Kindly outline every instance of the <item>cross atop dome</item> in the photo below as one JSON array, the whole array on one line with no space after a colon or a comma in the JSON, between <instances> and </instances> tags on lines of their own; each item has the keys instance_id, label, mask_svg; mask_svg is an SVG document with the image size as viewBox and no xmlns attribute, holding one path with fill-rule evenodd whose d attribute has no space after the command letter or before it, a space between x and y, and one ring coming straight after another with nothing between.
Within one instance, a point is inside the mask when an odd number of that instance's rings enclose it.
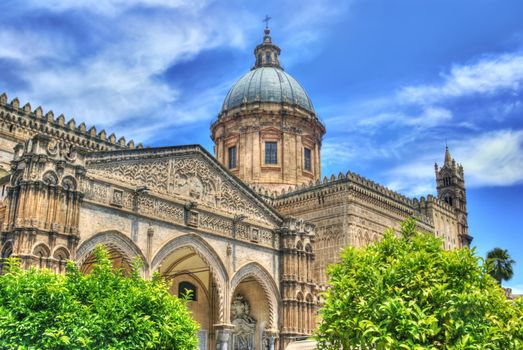
<instances>
[{"instance_id":1,"label":"cross atop dome","mask_svg":"<svg viewBox=\"0 0 523 350\"><path fill-rule=\"evenodd\" d=\"M254 68L265 67L276 67L282 69L279 62L279 55L281 50L277 45L273 44L271 39L269 25L268 27L269 21L273 18L268 15L267 14L263 20L265 23L263 42L256 47L254 51L255 57L255 64Z\"/></svg>"},{"instance_id":2,"label":"cross atop dome","mask_svg":"<svg viewBox=\"0 0 523 350\"><path fill-rule=\"evenodd\" d=\"M270 28L268 26L269 21L273 18L268 15L267 14L263 20L263 22L267 23L266 24L266 28L265 26L266 29Z\"/></svg>"}]
</instances>

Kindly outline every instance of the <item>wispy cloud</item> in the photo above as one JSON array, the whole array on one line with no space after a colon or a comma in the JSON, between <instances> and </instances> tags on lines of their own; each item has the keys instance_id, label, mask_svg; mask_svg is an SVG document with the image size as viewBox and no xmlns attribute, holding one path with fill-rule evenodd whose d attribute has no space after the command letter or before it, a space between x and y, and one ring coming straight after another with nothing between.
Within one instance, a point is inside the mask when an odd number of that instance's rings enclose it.
<instances>
[{"instance_id":1,"label":"wispy cloud","mask_svg":"<svg viewBox=\"0 0 523 350\"><path fill-rule=\"evenodd\" d=\"M456 98L476 94L493 94L503 91L515 91L521 88L523 80L523 52L516 52L499 55L487 55L476 62L464 65L454 65L450 70L450 72L441 74L442 82L437 84L410 86L405 87L400 90L398 94L399 100L408 103L414 103L429 104L451 98Z\"/></svg>"},{"instance_id":2,"label":"wispy cloud","mask_svg":"<svg viewBox=\"0 0 523 350\"><path fill-rule=\"evenodd\" d=\"M450 110L439 107L432 106L421 109L423 110L418 115L411 115L400 112L392 113L386 113L388 112L381 113L375 116L369 117L362 119L358 122L358 125L366 127L367 126L375 127L385 124L393 124L410 126L421 127L431 127L442 124L451 120L452 118L452 113Z\"/></svg>"},{"instance_id":3,"label":"wispy cloud","mask_svg":"<svg viewBox=\"0 0 523 350\"><path fill-rule=\"evenodd\" d=\"M119 20L108 20L106 29L101 33L109 39L93 52L81 52L81 43L75 43L64 34L65 40L57 40L54 33L39 32L37 28L29 28L22 32L0 31L0 38L7 37L12 45L9 49L0 49L0 56L15 61L18 67L17 75L29 83L21 90L8 92L30 100L34 104L42 104L48 108L54 108L56 112L69 111L78 120L85 120L100 127L120 129L128 136L146 141L164 127L183 122L188 123L210 118L214 115L201 113L206 102L215 103L211 95L215 93L225 94L221 86L210 86L194 96L189 96L161 76L171 66L188 60L203 51L212 49L222 45L232 47L243 44L240 17L224 26L222 20L204 11L181 15L175 11L178 6L185 6L183 1L158 4L154 1L133 1L121 6L128 7L142 5L172 7L173 11L156 14L153 21L142 13L114 14ZM73 5L68 2L53 1L57 7L52 10L70 10ZM118 7L120 1L106 1L95 4L104 9L114 6ZM74 63L68 54L77 51L82 53ZM49 58L57 56L66 61L49 63ZM98 33L103 25L85 29ZM147 131L156 126L156 132Z\"/></svg>"},{"instance_id":4,"label":"wispy cloud","mask_svg":"<svg viewBox=\"0 0 523 350\"><path fill-rule=\"evenodd\" d=\"M31 7L49 10L55 12L59 12L75 10L91 12L108 16L115 16L132 8L138 7L151 8L180 9L185 9L193 11L199 11L209 3L205 0L84 0L80 1L60 0L49 0L45 1L31 0L29 2Z\"/></svg>"},{"instance_id":5,"label":"wispy cloud","mask_svg":"<svg viewBox=\"0 0 523 350\"><path fill-rule=\"evenodd\" d=\"M455 157L462 163L466 170L466 176L469 185L474 187L483 186L507 186L517 184L523 182L523 139L523 131L502 130L491 132L487 132L470 138L462 142L457 143L455 147Z\"/></svg>"},{"instance_id":6,"label":"wispy cloud","mask_svg":"<svg viewBox=\"0 0 523 350\"><path fill-rule=\"evenodd\" d=\"M247 43L246 36L256 27L261 38L261 18L255 17L242 3L234 3L234 12L228 5L204 0L124 0L68 1L64 0L32 1L17 9L17 16L22 18L36 12L43 18L47 15L69 19L74 23L74 18L81 18L83 35L90 45L86 45L73 31L29 24L23 28L7 21L0 24L0 60L8 60L15 69L17 78L24 83L8 88L8 93L29 101L34 105L42 104L45 109L50 109L101 128L108 128L144 142L168 137L168 129L175 126L209 122L218 112L223 98L233 81L228 77L222 80L203 77L208 80L207 86L191 91L177 83L175 75L166 79L165 72L171 68L190 61L201 54L219 48L246 50ZM308 24L316 24L335 14L330 5L311 2L314 6L300 6L300 16L289 16L290 20L281 25L281 32L290 31L298 38L311 30L303 20L307 18ZM283 7L294 8L294 3L290 2Z\"/></svg>"},{"instance_id":7,"label":"wispy cloud","mask_svg":"<svg viewBox=\"0 0 523 350\"><path fill-rule=\"evenodd\" d=\"M43 59L61 59L64 52L68 52L73 47L73 43L63 36L50 37L44 33L36 31L29 30L22 28L0 28L0 41L3 45L0 45L0 59L13 60L25 64L33 64L36 60Z\"/></svg>"},{"instance_id":8,"label":"wispy cloud","mask_svg":"<svg viewBox=\"0 0 523 350\"><path fill-rule=\"evenodd\" d=\"M350 106L338 106L344 113L328 119L327 123L336 127L335 139L327 142L323 153L326 166L333 169L364 161L375 166L388 186L398 191L411 195L421 195L434 191L434 161L441 159L444 143L449 144L457 161L464 165L468 187L495 186L507 186L523 183L523 132L517 124L510 124L510 118L517 119L523 112L520 99L523 92L523 51L509 53L483 55L467 64L455 64L448 70L425 84L404 86L386 95L364 100ZM348 161L341 155L344 151L350 156ZM393 167L383 171L384 163Z\"/></svg>"},{"instance_id":9,"label":"wispy cloud","mask_svg":"<svg viewBox=\"0 0 523 350\"><path fill-rule=\"evenodd\" d=\"M487 186L509 186L523 182L523 139L523 131L505 130L490 132L485 132L478 135L470 136L458 141L453 141L450 145L453 157L464 166L466 184L468 188ZM433 165L434 159L442 159L442 153L422 152L416 157L405 163L383 173L389 180L387 186L398 191L417 196L434 192L435 175Z\"/></svg>"}]
</instances>

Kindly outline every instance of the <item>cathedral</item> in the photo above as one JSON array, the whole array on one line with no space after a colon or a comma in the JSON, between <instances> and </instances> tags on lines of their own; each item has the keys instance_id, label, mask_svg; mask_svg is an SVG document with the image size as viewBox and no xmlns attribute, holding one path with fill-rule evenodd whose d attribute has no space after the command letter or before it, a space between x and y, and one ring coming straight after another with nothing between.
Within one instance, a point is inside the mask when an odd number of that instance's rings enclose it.
<instances>
[{"instance_id":1,"label":"cathedral","mask_svg":"<svg viewBox=\"0 0 523 350\"><path fill-rule=\"evenodd\" d=\"M86 125L31 105L0 94L0 184L2 188L0 210L0 258L18 257L25 267L36 266L63 273L66 261L74 260L85 274L92 268L94 247L101 244L109 250L113 265L129 272L132 258L139 257L144 261L142 275L147 279L156 271L169 281L171 294L178 295L193 291L189 307L199 326L199 349L241 350L246 349L284 349L293 342L312 334L316 327L318 310L321 305L321 291L328 287L326 267L337 260L340 249L348 245L359 247L379 240L387 227L397 228L400 221L416 216L420 229L442 238L445 249L468 246L473 238L468 234L466 196L463 167L454 160L446 148L442 166L435 165L436 196L409 198L350 171L321 177L321 147L326 128L316 114L311 100L302 86L280 65L280 48L271 41L270 30L266 26L262 42L254 50L254 66L231 87L211 128L214 155L199 145L180 145L165 147L146 147Z\"/></svg>"}]
</instances>

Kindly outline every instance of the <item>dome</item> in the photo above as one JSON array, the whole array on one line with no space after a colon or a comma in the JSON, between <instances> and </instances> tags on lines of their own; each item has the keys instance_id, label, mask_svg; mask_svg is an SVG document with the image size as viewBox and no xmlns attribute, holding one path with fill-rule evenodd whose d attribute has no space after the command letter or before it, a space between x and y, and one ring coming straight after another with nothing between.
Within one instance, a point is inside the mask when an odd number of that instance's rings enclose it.
<instances>
[{"instance_id":1,"label":"dome","mask_svg":"<svg viewBox=\"0 0 523 350\"><path fill-rule=\"evenodd\" d=\"M295 104L308 111L314 113L314 109L311 101L304 89L293 77L286 73L280 67L267 66L263 67L258 67L252 70L240 78L233 86L228 93L222 107L222 111L237 107L245 103L259 102Z\"/></svg>"}]
</instances>

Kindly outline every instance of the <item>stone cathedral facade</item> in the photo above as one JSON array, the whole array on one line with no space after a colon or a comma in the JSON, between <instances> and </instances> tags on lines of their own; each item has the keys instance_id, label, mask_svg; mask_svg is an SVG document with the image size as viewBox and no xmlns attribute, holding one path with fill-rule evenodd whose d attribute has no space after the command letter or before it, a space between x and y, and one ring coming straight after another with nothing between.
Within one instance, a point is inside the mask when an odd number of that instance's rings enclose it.
<instances>
[{"instance_id":1,"label":"stone cathedral facade","mask_svg":"<svg viewBox=\"0 0 523 350\"><path fill-rule=\"evenodd\" d=\"M35 265L63 272L66 260L74 260L86 274L92 267L92 251L99 243L107 247L115 266L128 270L133 257L138 256L145 262L142 273L145 278L158 271L170 281L172 294L177 295L188 289L194 291L190 309L201 327L199 335L201 349L282 349L295 340L311 334L315 328L321 290L327 287L325 266L336 261L340 249L348 244L358 247L379 240L386 227L397 227L400 221L412 216L417 218L421 229L443 238L446 249L468 246L472 239L468 234L466 196L463 169L446 150L443 166L435 166L437 196L410 199L350 171L321 178L321 145L326 129L315 113L312 103L302 86L280 66L280 47L272 43L270 32L266 27L263 42L254 49L255 65L229 91L217 118L210 128L214 145L214 156L200 146L145 147L74 121L21 103L16 97L9 101L6 94L0 95L0 165L2 193L0 211L0 258L18 257L25 266Z\"/></svg>"}]
</instances>

